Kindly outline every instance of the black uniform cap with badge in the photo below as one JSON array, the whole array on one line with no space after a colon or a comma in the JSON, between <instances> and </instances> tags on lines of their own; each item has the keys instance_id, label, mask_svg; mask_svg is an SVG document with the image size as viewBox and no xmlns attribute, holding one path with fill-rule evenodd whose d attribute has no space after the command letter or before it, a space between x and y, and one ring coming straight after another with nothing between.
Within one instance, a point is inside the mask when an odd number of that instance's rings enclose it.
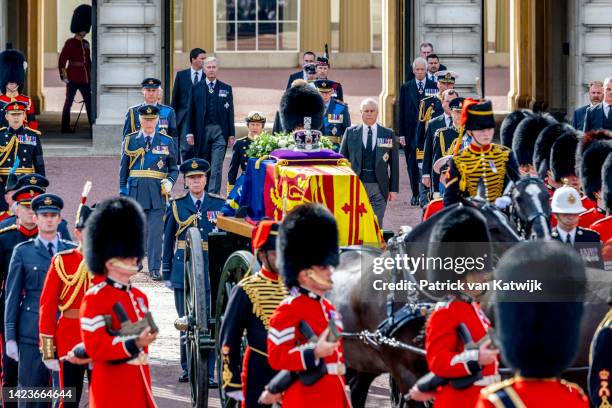
<instances>
[{"instance_id":1,"label":"black uniform cap with badge","mask_svg":"<svg viewBox=\"0 0 612 408\"><path fill-rule=\"evenodd\" d=\"M322 93L332 93L333 91L333 87L334 81L329 80L325 79L321 80L322 79L314 81L314 84L318 91Z\"/></svg>"},{"instance_id":2,"label":"black uniform cap with badge","mask_svg":"<svg viewBox=\"0 0 612 408\"><path fill-rule=\"evenodd\" d=\"M118 197L105 200L98 204L88 219L83 245L84 258L90 271L94 274L105 275L105 263L114 258L137 258L139 263L145 255L145 217L141 206L133 199L126 197Z\"/></svg>"},{"instance_id":3,"label":"black uniform cap with badge","mask_svg":"<svg viewBox=\"0 0 612 408\"><path fill-rule=\"evenodd\" d=\"M156 78L151 77L149 78L145 78L141 83L142 88L149 89L156 89L161 87L161 82L160 80Z\"/></svg>"},{"instance_id":4,"label":"black uniform cap with badge","mask_svg":"<svg viewBox=\"0 0 612 408\"><path fill-rule=\"evenodd\" d=\"M329 67L330 65L329 60L327 57L321 56L319 57L318 58L317 56L316 65L327 66Z\"/></svg>"},{"instance_id":5,"label":"black uniform cap with badge","mask_svg":"<svg viewBox=\"0 0 612 408\"><path fill-rule=\"evenodd\" d=\"M37 214L48 213L54 213L59 214L64 207L64 203L62 199L58 196L54 194L49 193L45 193L38 196L33 199L31 205L32 210Z\"/></svg>"},{"instance_id":6,"label":"black uniform cap with badge","mask_svg":"<svg viewBox=\"0 0 612 408\"><path fill-rule=\"evenodd\" d=\"M534 152L536 141L540 132L548 126L558 122L549 114L535 114L521 121L515 130L512 142L512 149L519 165L521 166L533 164Z\"/></svg>"},{"instance_id":7,"label":"black uniform cap with badge","mask_svg":"<svg viewBox=\"0 0 612 408\"><path fill-rule=\"evenodd\" d=\"M18 50L13 49L9 49L0 53L0 93L5 93L7 84L10 83L16 83L20 92L23 88L25 83L25 76L27 64L24 54Z\"/></svg>"},{"instance_id":8,"label":"black uniform cap with badge","mask_svg":"<svg viewBox=\"0 0 612 408\"><path fill-rule=\"evenodd\" d=\"M449 109L455 111L461 111L465 100L465 98L461 97L456 97L449 102Z\"/></svg>"},{"instance_id":9,"label":"black uniform cap with badge","mask_svg":"<svg viewBox=\"0 0 612 408\"><path fill-rule=\"evenodd\" d=\"M76 34L77 33L84 32L88 33L91 29L92 21L92 9L91 5L82 4L74 9L70 27L71 32Z\"/></svg>"},{"instance_id":10,"label":"black uniform cap with badge","mask_svg":"<svg viewBox=\"0 0 612 408\"><path fill-rule=\"evenodd\" d=\"M337 266L339 262L339 236L336 220L328 209L319 204L307 203L294 208L281 222L276 245L277 251L277 265L285 286L290 289L299 286L298 276L301 271L316 266Z\"/></svg>"},{"instance_id":11,"label":"black uniform cap with badge","mask_svg":"<svg viewBox=\"0 0 612 408\"><path fill-rule=\"evenodd\" d=\"M210 168L210 164L206 160L197 158L193 158L185 161L181 164L180 168L180 172L184 174L184 177L188 177L196 175L204 175L209 172Z\"/></svg>"},{"instance_id":12,"label":"black uniform cap with badge","mask_svg":"<svg viewBox=\"0 0 612 408\"><path fill-rule=\"evenodd\" d=\"M266 117L261 112L257 111L252 111L251 113L250 111L245 119L246 124L247 123L262 123L264 126L266 122Z\"/></svg>"},{"instance_id":13,"label":"black uniform cap with badge","mask_svg":"<svg viewBox=\"0 0 612 408\"><path fill-rule=\"evenodd\" d=\"M160 110L158 106L154 105L144 105L140 107L139 106L138 111L139 117L143 119L157 119L159 116Z\"/></svg>"},{"instance_id":14,"label":"black uniform cap with badge","mask_svg":"<svg viewBox=\"0 0 612 408\"><path fill-rule=\"evenodd\" d=\"M541 290L532 292L526 291L499 290L495 292L496 325L504 361L522 377L533 378L558 378L571 363L574 357L580 341L580 328L586 284L585 267L580 255L574 251L568 251L565 245L556 241L529 241L517 244L506 252L499 262L494 272L494 279L506 282L527 282L534 279L541 283Z\"/></svg>"}]
</instances>

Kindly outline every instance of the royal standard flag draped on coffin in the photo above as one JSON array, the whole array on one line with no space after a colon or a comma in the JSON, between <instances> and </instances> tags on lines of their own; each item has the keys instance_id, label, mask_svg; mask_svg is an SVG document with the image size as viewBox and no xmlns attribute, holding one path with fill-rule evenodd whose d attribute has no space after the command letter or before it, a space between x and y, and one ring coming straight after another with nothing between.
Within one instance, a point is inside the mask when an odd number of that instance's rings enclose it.
<instances>
[{"instance_id":1,"label":"royal standard flag draped on coffin","mask_svg":"<svg viewBox=\"0 0 612 408\"><path fill-rule=\"evenodd\" d=\"M311 165L307 166L285 165L271 163L266 165L266 176L264 184L264 195L266 216L279 221L292 209L301 204L311 202L320 203L329 209L334 215L338 224L340 241L340 245L360 245L381 246L383 242L382 234L365 189L357 176L348 165Z\"/></svg>"}]
</instances>

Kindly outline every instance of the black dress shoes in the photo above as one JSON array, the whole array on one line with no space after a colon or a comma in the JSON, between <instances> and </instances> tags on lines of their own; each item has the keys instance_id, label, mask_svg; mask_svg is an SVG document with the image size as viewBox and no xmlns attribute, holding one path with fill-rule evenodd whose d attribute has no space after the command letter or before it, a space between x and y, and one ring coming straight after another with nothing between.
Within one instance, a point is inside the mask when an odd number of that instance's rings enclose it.
<instances>
[{"instance_id":1,"label":"black dress shoes","mask_svg":"<svg viewBox=\"0 0 612 408\"><path fill-rule=\"evenodd\" d=\"M185 383L189 381L188 373L187 371L183 371L181 375L179 376L178 381L180 383Z\"/></svg>"},{"instance_id":2,"label":"black dress shoes","mask_svg":"<svg viewBox=\"0 0 612 408\"><path fill-rule=\"evenodd\" d=\"M418 198L419 197L412 197L410 205L414 207L419 205Z\"/></svg>"}]
</instances>

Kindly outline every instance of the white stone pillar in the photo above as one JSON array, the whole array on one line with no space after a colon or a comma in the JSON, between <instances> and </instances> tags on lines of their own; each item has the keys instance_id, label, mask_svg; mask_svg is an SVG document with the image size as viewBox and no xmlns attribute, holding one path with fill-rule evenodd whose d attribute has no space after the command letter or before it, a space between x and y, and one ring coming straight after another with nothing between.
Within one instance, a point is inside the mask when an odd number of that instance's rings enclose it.
<instances>
[{"instance_id":1,"label":"white stone pillar","mask_svg":"<svg viewBox=\"0 0 612 408\"><path fill-rule=\"evenodd\" d=\"M162 40L161 36L162 16L162 7L161 0L107 0L97 2L97 27L98 31L97 40L97 119L93 131L93 146L96 153L120 153L121 133L126 112L128 107L142 101L140 82L146 77L160 77L162 70Z\"/></svg>"},{"instance_id":2,"label":"white stone pillar","mask_svg":"<svg viewBox=\"0 0 612 408\"><path fill-rule=\"evenodd\" d=\"M457 72L460 76L456 83L456 87L462 96L476 96L475 78L480 77L483 58L481 54L482 40L482 15L481 0L442 0L434 2L427 0L416 0L413 7L414 19L414 29L413 33L415 56L418 55L419 45L423 42L429 42L433 44L435 53L440 57L440 61L450 70Z\"/></svg>"},{"instance_id":3,"label":"white stone pillar","mask_svg":"<svg viewBox=\"0 0 612 408\"><path fill-rule=\"evenodd\" d=\"M6 45L7 33L7 13L8 15L7 6L7 0L0 0L0 51L4 50Z\"/></svg>"}]
</instances>

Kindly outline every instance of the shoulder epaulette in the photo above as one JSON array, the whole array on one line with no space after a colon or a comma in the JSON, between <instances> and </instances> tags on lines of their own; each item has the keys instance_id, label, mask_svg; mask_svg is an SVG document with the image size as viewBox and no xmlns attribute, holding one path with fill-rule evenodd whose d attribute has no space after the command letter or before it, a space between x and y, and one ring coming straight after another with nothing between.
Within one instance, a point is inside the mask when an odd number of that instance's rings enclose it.
<instances>
[{"instance_id":1,"label":"shoulder epaulette","mask_svg":"<svg viewBox=\"0 0 612 408\"><path fill-rule=\"evenodd\" d=\"M434 136L437 136L441 131L445 131L449 129L448 127L442 127L444 128L440 128L436 129Z\"/></svg>"},{"instance_id":2,"label":"shoulder epaulette","mask_svg":"<svg viewBox=\"0 0 612 408\"><path fill-rule=\"evenodd\" d=\"M88 289L86 293L89 294L96 294L107 285L106 280L95 285Z\"/></svg>"},{"instance_id":3,"label":"shoulder epaulette","mask_svg":"<svg viewBox=\"0 0 612 408\"><path fill-rule=\"evenodd\" d=\"M237 138L236 137L235 142L237 142L248 138L248 136L242 136L244 137Z\"/></svg>"},{"instance_id":4,"label":"shoulder epaulette","mask_svg":"<svg viewBox=\"0 0 612 408\"><path fill-rule=\"evenodd\" d=\"M212 198L219 199L225 201L226 199L227 198L220 195L212 193L206 193Z\"/></svg>"},{"instance_id":5,"label":"shoulder epaulette","mask_svg":"<svg viewBox=\"0 0 612 408\"><path fill-rule=\"evenodd\" d=\"M513 385L516 380L515 378L510 378L497 383L492 384L482 389L480 392L484 397L487 397Z\"/></svg>"},{"instance_id":6,"label":"shoulder epaulette","mask_svg":"<svg viewBox=\"0 0 612 408\"><path fill-rule=\"evenodd\" d=\"M174 110L171 106L159 103L158 106L168 108L172 110Z\"/></svg>"},{"instance_id":7,"label":"shoulder epaulette","mask_svg":"<svg viewBox=\"0 0 612 408\"><path fill-rule=\"evenodd\" d=\"M131 133L126 134L126 137L130 137L131 136L139 133L141 131L139 130L136 131Z\"/></svg>"},{"instance_id":8,"label":"shoulder epaulette","mask_svg":"<svg viewBox=\"0 0 612 408\"><path fill-rule=\"evenodd\" d=\"M586 398L586 394L585 394L583 389L577 384L563 379L561 379L560 382L562 385L566 386L571 389L578 392L579 393L581 397Z\"/></svg>"},{"instance_id":9,"label":"shoulder epaulette","mask_svg":"<svg viewBox=\"0 0 612 408\"><path fill-rule=\"evenodd\" d=\"M33 244L34 242L34 238L31 238L26 241L20 243L15 246L14 249L16 249L22 246L27 246L25 245Z\"/></svg>"},{"instance_id":10,"label":"shoulder epaulette","mask_svg":"<svg viewBox=\"0 0 612 408\"><path fill-rule=\"evenodd\" d=\"M167 134L168 133L162 132L160 130L159 134L162 135L168 139L174 140L173 139L173 138Z\"/></svg>"},{"instance_id":11,"label":"shoulder epaulette","mask_svg":"<svg viewBox=\"0 0 612 408\"><path fill-rule=\"evenodd\" d=\"M0 234L8 231L15 230L19 227L15 224L12 224L12 225L5 227L1 229L0 230Z\"/></svg>"},{"instance_id":12,"label":"shoulder epaulette","mask_svg":"<svg viewBox=\"0 0 612 408\"><path fill-rule=\"evenodd\" d=\"M75 248L70 248L59 252L55 255L57 256L64 255L68 255L75 252L77 249L77 247L73 247Z\"/></svg>"},{"instance_id":13,"label":"shoulder epaulette","mask_svg":"<svg viewBox=\"0 0 612 408\"><path fill-rule=\"evenodd\" d=\"M59 241L69 246L71 246L72 247L68 249L75 249L77 248L77 244L72 241L64 239L59 239Z\"/></svg>"},{"instance_id":14,"label":"shoulder epaulette","mask_svg":"<svg viewBox=\"0 0 612 408\"><path fill-rule=\"evenodd\" d=\"M6 130L8 128L6 127L2 127L1 126L0 131Z\"/></svg>"},{"instance_id":15,"label":"shoulder epaulette","mask_svg":"<svg viewBox=\"0 0 612 408\"><path fill-rule=\"evenodd\" d=\"M142 105L142 103L138 103L140 104L136 104L129 107L128 110L134 109Z\"/></svg>"},{"instance_id":16,"label":"shoulder epaulette","mask_svg":"<svg viewBox=\"0 0 612 408\"><path fill-rule=\"evenodd\" d=\"M347 107L348 107L348 103L345 102L337 99L335 99L335 102L340 105Z\"/></svg>"},{"instance_id":17,"label":"shoulder epaulette","mask_svg":"<svg viewBox=\"0 0 612 408\"><path fill-rule=\"evenodd\" d=\"M25 128L28 130L29 130L37 134L37 135L41 135L42 133L39 131L26 126Z\"/></svg>"}]
</instances>

